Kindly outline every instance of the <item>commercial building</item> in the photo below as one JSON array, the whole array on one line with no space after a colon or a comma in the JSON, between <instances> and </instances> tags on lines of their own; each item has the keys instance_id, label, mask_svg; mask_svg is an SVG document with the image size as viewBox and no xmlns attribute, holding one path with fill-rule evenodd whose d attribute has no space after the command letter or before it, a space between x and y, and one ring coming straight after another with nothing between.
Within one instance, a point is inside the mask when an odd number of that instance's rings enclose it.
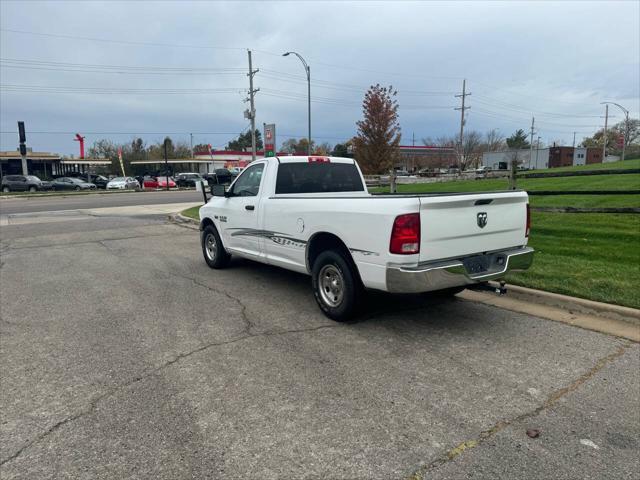
<instances>
[{"instance_id":1,"label":"commercial building","mask_svg":"<svg viewBox=\"0 0 640 480\"><path fill-rule=\"evenodd\" d=\"M405 170L409 172L416 172L422 169L426 169L447 168L458 163L455 149L452 147L422 146L399 146L400 157L395 166L396 169Z\"/></svg>"},{"instance_id":2,"label":"commercial building","mask_svg":"<svg viewBox=\"0 0 640 480\"><path fill-rule=\"evenodd\" d=\"M34 152L28 149L26 156L28 174L37 176L43 179L50 178L71 173L86 173L96 166L108 166L112 164L109 160L95 159L71 159L62 157L58 154L47 152ZM10 151L0 152L0 173L2 176L10 174L22 174L22 163L20 153L17 151Z\"/></svg>"},{"instance_id":3,"label":"commercial building","mask_svg":"<svg viewBox=\"0 0 640 480\"><path fill-rule=\"evenodd\" d=\"M571 147L563 146L551 146L553 147L538 149L532 149L511 150L496 152L483 152L482 165L492 169L509 169L510 165L513 160L517 161L518 165L528 169L538 169L585 165L597 163L602 163L602 152L600 148Z\"/></svg>"}]
</instances>

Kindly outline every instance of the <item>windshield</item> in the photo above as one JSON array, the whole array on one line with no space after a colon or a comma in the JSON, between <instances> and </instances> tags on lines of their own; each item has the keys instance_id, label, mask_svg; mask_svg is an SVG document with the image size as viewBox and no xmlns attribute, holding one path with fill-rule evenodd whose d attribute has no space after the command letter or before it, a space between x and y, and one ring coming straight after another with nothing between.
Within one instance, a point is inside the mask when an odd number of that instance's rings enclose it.
<instances>
[{"instance_id":1,"label":"windshield","mask_svg":"<svg viewBox=\"0 0 640 480\"><path fill-rule=\"evenodd\" d=\"M70 178L70 180L74 183L84 183L86 182L82 180L77 178Z\"/></svg>"},{"instance_id":2,"label":"windshield","mask_svg":"<svg viewBox=\"0 0 640 480\"><path fill-rule=\"evenodd\" d=\"M30 175L25 177L27 178L26 179L30 181L40 182L41 181L38 177Z\"/></svg>"},{"instance_id":3,"label":"windshield","mask_svg":"<svg viewBox=\"0 0 640 480\"><path fill-rule=\"evenodd\" d=\"M117 177L111 180L113 182L123 182L127 180L123 177Z\"/></svg>"}]
</instances>

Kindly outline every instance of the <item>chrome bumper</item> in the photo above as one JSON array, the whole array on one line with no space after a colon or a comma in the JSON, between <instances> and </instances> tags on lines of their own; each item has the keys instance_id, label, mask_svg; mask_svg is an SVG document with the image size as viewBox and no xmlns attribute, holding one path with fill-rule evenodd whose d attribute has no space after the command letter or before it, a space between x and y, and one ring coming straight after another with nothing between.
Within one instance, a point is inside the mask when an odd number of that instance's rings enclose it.
<instances>
[{"instance_id":1,"label":"chrome bumper","mask_svg":"<svg viewBox=\"0 0 640 480\"><path fill-rule=\"evenodd\" d=\"M508 272L528 269L532 265L534 250L531 246L512 249L465 257L448 261L419 264L415 267L397 266L388 266L386 272L387 291L394 293L416 293L474 284L503 278ZM473 263L476 259L488 266L474 273Z\"/></svg>"}]
</instances>

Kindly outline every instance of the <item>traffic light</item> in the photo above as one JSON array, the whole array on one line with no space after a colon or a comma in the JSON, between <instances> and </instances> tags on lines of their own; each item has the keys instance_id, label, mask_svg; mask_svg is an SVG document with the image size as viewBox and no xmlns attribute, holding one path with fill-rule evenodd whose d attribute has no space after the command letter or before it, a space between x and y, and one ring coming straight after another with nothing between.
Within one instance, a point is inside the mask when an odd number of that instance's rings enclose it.
<instances>
[{"instance_id":1,"label":"traffic light","mask_svg":"<svg viewBox=\"0 0 640 480\"><path fill-rule=\"evenodd\" d=\"M26 142L26 137L25 130L24 121L18 121L19 141L22 144Z\"/></svg>"}]
</instances>

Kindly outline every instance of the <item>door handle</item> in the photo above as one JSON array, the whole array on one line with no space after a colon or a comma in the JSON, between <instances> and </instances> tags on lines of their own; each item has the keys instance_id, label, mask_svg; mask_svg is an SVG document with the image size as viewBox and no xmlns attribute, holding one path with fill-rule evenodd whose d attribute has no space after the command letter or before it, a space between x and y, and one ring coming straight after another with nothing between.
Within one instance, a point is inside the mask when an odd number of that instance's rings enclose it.
<instances>
[{"instance_id":1,"label":"door handle","mask_svg":"<svg viewBox=\"0 0 640 480\"><path fill-rule=\"evenodd\" d=\"M245 208L246 210L250 210L251 211L255 210L255 206L253 205L246 205Z\"/></svg>"}]
</instances>

